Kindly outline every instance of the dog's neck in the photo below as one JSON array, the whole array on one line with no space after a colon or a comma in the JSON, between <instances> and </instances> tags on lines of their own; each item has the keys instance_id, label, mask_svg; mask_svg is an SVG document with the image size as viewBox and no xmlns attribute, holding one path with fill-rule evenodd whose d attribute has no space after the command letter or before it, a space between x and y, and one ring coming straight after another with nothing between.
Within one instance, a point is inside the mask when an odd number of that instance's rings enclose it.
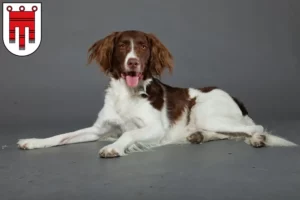
<instances>
[{"instance_id":1,"label":"dog's neck","mask_svg":"<svg viewBox=\"0 0 300 200\"><path fill-rule=\"evenodd\" d=\"M137 86L133 88L129 87L126 83L126 81L122 78L116 79L111 77L109 87L114 91L119 92L123 94L126 94L131 96L142 95L144 94L147 95L146 90L147 86L153 81L153 78L149 78L144 80L141 80Z\"/></svg>"}]
</instances>

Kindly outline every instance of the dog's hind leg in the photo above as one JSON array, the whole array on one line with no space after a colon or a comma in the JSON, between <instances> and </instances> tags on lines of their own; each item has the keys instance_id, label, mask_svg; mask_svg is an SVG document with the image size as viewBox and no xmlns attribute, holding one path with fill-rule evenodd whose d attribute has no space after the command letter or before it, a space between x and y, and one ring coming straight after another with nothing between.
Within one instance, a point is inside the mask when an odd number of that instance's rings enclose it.
<instances>
[{"instance_id":1,"label":"dog's hind leg","mask_svg":"<svg viewBox=\"0 0 300 200\"><path fill-rule=\"evenodd\" d=\"M213 137L217 139L226 139L243 140L248 144L249 144L254 147L262 147L266 146L266 138L265 134L264 129L261 125L257 125L253 122L251 123L243 118L236 118L238 119L232 118L221 117L217 118L212 118L206 121L206 123L202 124L201 123L201 128L208 131L205 132L207 137L208 138Z\"/></svg>"},{"instance_id":2,"label":"dog's hind leg","mask_svg":"<svg viewBox=\"0 0 300 200\"><path fill-rule=\"evenodd\" d=\"M237 140L244 140L248 144L256 148L268 146L297 146L296 144L285 139L271 134L264 130L264 128L260 125L255 124L253 121L249 121L249 117L247 116L239 120L236 120L232 118L209 118L204 123L200 123L197 125L201 127L202 131L196 132L189 135L186 139L191 143L201 143L209 141L218 140L230 139ZM200 137L202 142L198 142Z\"/></svg>"},{"instance_id":3,"label":"dog's hind leg","mask_svg":"<svg viewBox=\"0 0 300 200\"><path fill-rule=\"evenodd\" d=\"M265 135L256 133L252 134L253 135L243 132L236 132L230 131L232 132L226 131L228 132L222 131L215 132L211 131L199 131L189 135L186 139L187 139L187 141L193 144L198 144L207 142L211 141L222 140L230 139L235 140L243 140L248 144L249 144L254 147L264 147L265 145L266 137Z\"/></svg>"},{"instance_id":4,"label":"dog's hind leg","mask_svg":"<svg viewBox=\"0 0 300 200\"><path fill-rule=\"evenodd\" d=\"M186 137L187 141L192 144L199 144L211 141L220 140L224 140L229 139L229 136L227 135L219 134L215 132L207 131L198 131L196 132L195 132Z\"/></svg>"}]
</instances>

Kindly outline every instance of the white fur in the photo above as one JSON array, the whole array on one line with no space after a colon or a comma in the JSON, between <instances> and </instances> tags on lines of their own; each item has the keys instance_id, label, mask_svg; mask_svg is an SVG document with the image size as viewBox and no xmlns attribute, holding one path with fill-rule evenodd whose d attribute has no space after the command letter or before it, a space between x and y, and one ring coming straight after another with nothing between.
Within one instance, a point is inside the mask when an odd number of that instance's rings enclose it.
<instances>
[{"instance_id":1,"label":"white fur","mask_svg":"<svg viewBox=\"0 0 300 200\"><path fill-rule=\"evenodd\" d=\"M75 143L94 141L102 138L106 138L115 134L120 136L116 141L100 149L99 153L107 155L116 152L121 156L127 155L128 152L139 151L168 144L182 144L187 143L186 137L197 131L201 131L206 141L231 138L221 134L217 134L218 131L239 132L244 132L252 136L244 141L247 143L256 142L259 138L259 133L267 136L266 145L271 146L297 146L295 144L277 136L272 135L265 131L261 125L257 125L249 116L243 116L238 106L225 91L218 89L205 93L195 89L189 88L189 94L191 98L197 97L196 105L192 108L190 123L186 126L186 111L181 117L174 126L170 126L165 103L161 111L157 110L150 104L146 98L140 98L137 90L128 87L123 79L116 80L112 78L106 93L103 107L99 113L96 121L91 127L47 138L41 139L36 138L19 140L18 144L20 148L28 149L43 148ZM140 83L144 86L152 81L150 79Z\"/></svg>"},{"instance_id":2,"label":"white fur","mask_svg":"<svg viewBox=\"0 0 300 200\"><path fill-rule=\"evenodd\" d=\"M131 46L130 44L130 50L127 55L126 55L124 64L126 71L130 71L130 69L128 65L128 60L131 58L139 59L136 54L134 46L134 42L132 38L130 41ZM140 72L141 68L140 64L135 71Z\"/></svg>"}]
</instances>

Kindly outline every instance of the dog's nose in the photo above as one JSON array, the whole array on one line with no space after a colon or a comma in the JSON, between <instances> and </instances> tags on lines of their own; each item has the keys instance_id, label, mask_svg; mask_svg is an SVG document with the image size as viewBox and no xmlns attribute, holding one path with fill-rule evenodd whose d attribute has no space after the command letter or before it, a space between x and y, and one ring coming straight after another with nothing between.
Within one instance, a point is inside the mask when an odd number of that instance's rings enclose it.
<instances>
[{"instance_id":1,"label":"dog's nose","mask_svg":"<svg viewBox=\"0 0 300 200\"><path fill-rule=\"evenodd\" d=\"M139 65L140 64L138 59L134 58L130 58L130 60L129 58L127 64L129 68L134 69L136 69Z\"/></svg>"}]
</instances>

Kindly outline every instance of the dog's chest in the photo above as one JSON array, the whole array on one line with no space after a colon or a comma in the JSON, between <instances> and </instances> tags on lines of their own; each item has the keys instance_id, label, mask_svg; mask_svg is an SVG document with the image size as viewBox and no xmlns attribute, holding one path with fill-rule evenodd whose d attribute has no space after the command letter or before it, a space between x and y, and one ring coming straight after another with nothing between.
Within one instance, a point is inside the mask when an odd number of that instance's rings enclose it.
<instances>
[{"instance_id":1,"label":"dog's chest","mask_svg":"<svg viewBox=\"0 0 300 200\"><path fill-rule=\"evenodd\" d=\"M133 121L137 121L137 120L145 124L158 118L159 118L158 115L157 111L153 108L147 99L142 97L141 96L138 92L133 92L128 90L127 88L118 87L116 88L110 88L107 93L106 101L110 103L115 111L120 117L124 122Z\"/></svg>"},{"instance_id":2,"label":"dog's chest","mask_svg":"<svg viewBox=\"0 0 300 200\"><path fill-rule=\"evenodd\" d=\"M132 96L122 95L124 96L120 96L116 97L115 102L115 110L119 116L120 114L120 116L125 119L128 118L143 117L146 113L151 114L149 113L148 102L144 99L143 99L138 96Z\"/></svg>"}]
</instances>

